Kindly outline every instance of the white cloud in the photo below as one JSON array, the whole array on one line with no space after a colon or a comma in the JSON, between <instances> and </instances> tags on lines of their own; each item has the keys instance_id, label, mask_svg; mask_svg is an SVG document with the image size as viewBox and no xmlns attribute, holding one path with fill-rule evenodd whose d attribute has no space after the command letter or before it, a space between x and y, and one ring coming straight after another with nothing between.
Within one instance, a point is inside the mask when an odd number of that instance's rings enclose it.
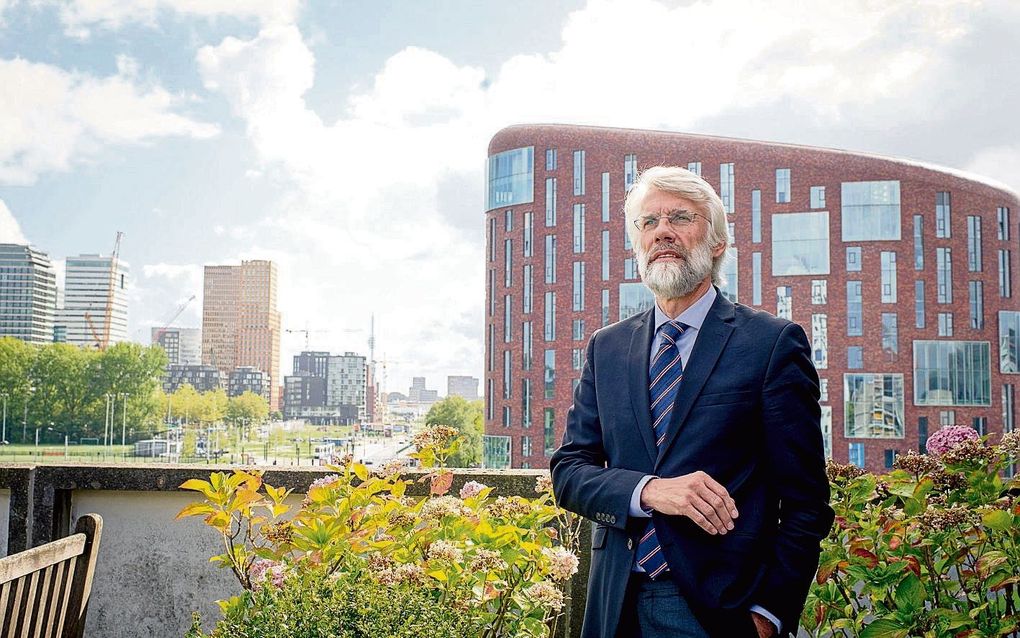
<instances>
[{"instance_id":1,"label":"white cloud","mask_svg":"<svg viewBox=\"0 0 1020 638\"><path fill-rule=\"evenodd\" d=\"M66 71L52 65L33 63L20 58L0 61L0 184L30 184L40 173L67 170L76 162L86 159L106 145L140 143L157 137L180 136L207 138L218 134L218 127L197 121L174 111L183 100L158 86L140 86L123 74L101 77Z\"/></svg>"},{"instance_id":2,"label":"white cloud","mask_svg":"<svg viewBox=\"0 0 1020 638\"><path fill-rule=\"evenodd\" d=\"M28 241L22 231L19 224L3 200L0 200L0 243L28 244Z\"/></svg>"},{"instance_id":3,"label":"white cloud","mask_svg":"<svg viewBox=\"0 0 1020 638\"><path fill-rule=\"evenodd\" d=\"M964 168L968 171L994 179L1006 184L1012 184L1015 191L1020 193L1020 146L997 146L984 149L978 152Z\"/></svg>"},{"instance_id":4,"label":"white cloud","mask_svg":"<svg viewBox=\"0 0 1020 638\"><path fill-rule=\"evenodd\" d=\"M155 27L161 14L168 13L210 19L222 17L232 17L257 20L261 23L290 22L295 18L301 4L300 0L245 0L241 2L234 0L76 0L69 2L56 2L50 2L59 6L60 19L69 35L80 38L88 38L93 27L111 30L119 29L130 23L139 23Z\"/></svg>"}]
</instances>

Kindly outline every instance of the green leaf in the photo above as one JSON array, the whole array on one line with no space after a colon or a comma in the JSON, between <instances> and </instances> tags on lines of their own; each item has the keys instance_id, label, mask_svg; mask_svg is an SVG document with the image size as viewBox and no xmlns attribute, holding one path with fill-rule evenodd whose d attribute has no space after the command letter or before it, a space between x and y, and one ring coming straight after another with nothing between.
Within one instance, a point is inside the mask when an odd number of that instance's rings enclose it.
<instances>
[{"instance_id":1,"label":"green leaf","mask_svg":"<svg viewBox=\"0 0 1020 638\"><path fill-rule=\"evenodd\" d=\"M909 632L909 628L903 627L899 621L887 618L882 618L875 621L866 626L860 634L860 638L906 638Z\"/></svg>"},{"instance_id":2,"label":"green leaf","mask_svg":"<svg viewBox=\"0 0 1020 638\"><path fill-rule=\"evenodd\" d=\"M912 497L905 499L903 508L906 515L911 517L916 516L923 511L923 507L921 501L916 498Z\"/></svg>"},{"instance_id":3,"label":"green leaf","mask_svg":"<svg viewBox=\"0 0 1020 638\"><path fill-rule=\"evenodd\" d=\"M898 608L902 611L912 615L923 606L925 592L924 587L919 578L912 572L908 572L906 577L899 584L894 593L894 600Z\"/></svg>"},{"instance_id":4,"label":"green leaf","mask_svg":"<svg viewBox=\"0 0 1020 638\"><path fill-rule=\"evenodd\" d=\"M982 521L985 526L996 531L1006 531L1012 527L1012 517L1008 512L1001 510L995 510L985 514L982 518Z\"/></svg>"}]
</instances>

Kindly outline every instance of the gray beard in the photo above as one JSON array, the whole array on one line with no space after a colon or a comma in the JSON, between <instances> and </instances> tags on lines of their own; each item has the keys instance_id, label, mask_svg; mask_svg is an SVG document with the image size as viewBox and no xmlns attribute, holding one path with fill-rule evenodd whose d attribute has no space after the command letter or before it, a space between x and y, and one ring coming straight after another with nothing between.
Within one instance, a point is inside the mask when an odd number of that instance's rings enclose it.
<instances>
[{"instance_id":1,"label":"gray beard","mask_svg":"<svg viewBox=\"0 0 1020 638\"><path fill-rule=\"evenodd\" d=\"M681 256L680 263L653 262L649 264L649 253L638 247L636 252L639 274L642 280L655 296L668 299L680 298L690 295L712 272L713 263L711 250L706 242L699 242L690 252L680 244L673 244L672 248Z\"/></svg>"}]
</instances>

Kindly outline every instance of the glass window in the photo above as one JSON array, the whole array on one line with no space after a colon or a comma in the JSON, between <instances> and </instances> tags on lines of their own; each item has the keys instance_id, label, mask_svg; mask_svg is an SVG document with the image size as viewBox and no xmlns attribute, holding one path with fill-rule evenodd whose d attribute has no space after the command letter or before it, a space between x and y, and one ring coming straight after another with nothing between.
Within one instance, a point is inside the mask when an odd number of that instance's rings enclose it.
<instances>
[{"instance_id":1,"label":"glass window","mask_svg":"<svg viewBox=\"0 0 1020 638\"><path fill-rule=\"evenodd\" d=\"M547 349L544 353L544 399L554 399L555 368L555 350Z\"/></svg>"},{"instance_id":2,"label":"glass window","mask_svg":"<svg viewBox=\"0 0 1020 638\"><path fill-rule=\"evenodd\" d=\"M487 379L487 390L485 398L486 402L486 418L491 421L494 419L494 398L493 394L494 382L492 378Z\"/></svg>"},{"instance_id":3,"label":"glass window","mask_svg":"<svg viewBox=\"0 0 1020 638\"><path fill-rule=\"evenodd\" d=\"M609 172L603 172L601 175L601 212L602 222L610 222L610 176Z\"/></svg>"},{"instance_id":4,"label":"glass window","mask_svg":"<svg viewBox=\"0 0 1020 638\"><path fill-rule=\"evenodd\" d=\"M981 436L985 436L987 433L987 417L973 417L972 422L972 428Z\"/></svg>"},{"instance_id":5,"label":"glass window","mask_svg":"<svg viewBox=\"0 0 1020 638\"><path fill-rule=\"evenodd\" d=\"M812 314L811 321L812 359L816 369L827 369L827 315L823 314Z\"/></svg>"},{"instance_id":6,"label":"glass window","mask_svg":"<svg viewBox=\"0 0 1020 638\"><path fill-rule=\"evenodd\" d=\"M609 320L610 315L609 312L609 290L604 288L601 292L601 304L602 322L601 324L603 327L609 325L610 321Z\"/></svg>"},{"instance_id":7,"label":"glass window","mask_svg":"<svg viewBox=\"0 0 1020 638\"><path fill-rule=\"evenodd\" d=\"M609 237L609 230L603 230L601 234L601 279L604 281L609 279L609 256L610 252Z\"/></svg>"},{"instance_id":8,"label":"glass window","mask_svg":"<svg viewBox=\"0 0 1020 638\"><path fill-rule=\"evenodd\" d=\"M523 257L529 257L533 256L533 212L526 212L524 215L523 240Z\"/></svg>"},{"instance_id":9,"label":"glass window","mask_svg":"<svg viewBox=\"0 0 1020 638\"><path fill-rule=\"evenodd\" d=\"M500 207L532 202L534 197L534 147L525 147L507 151L490 156L488 160L487 172L488 195L487 193L488 210Z\"/></svg>"},{"instance_id":10,"label":"glass window","mask_svg":"<svg viewBox=\"0 0 1020 638\"><path fill-rule=\"evenodd\" d=\"M947 426L955 425L955 411L949 410L951 411L940 411L940 426L944 427Z\"/></svg>"},{"instance_id":11,"label":"glass window","mask_svg":"<svg viewBox=\"0 0 1020 638\"><path fill-rule=\"evenodd\" d=\"M946 336L950 337L953 336L953 317L952 313L938 313L938 337Z\"/></svg>"},{"instance_id":12,"label":"glass window","mask_svg":"<svg viewBox=\"0 0 1020 638\"><path fill-rule=\"evenodd\" d=\"M849 438L904 438L904 378L903 374L856 373L844 375L844 404L845 426L844 437Z\"/></svg>"},{"instance_id":13,"label":"glass window","mask_svg":"<svg viewBox=\"0 0 1020 638\"><path fill-rule=\"evenodd\" d=\"M503 375L503 398L507 399L511 398L512 390L512 379L511 356L511 350L504 350ZM509 425L509 422L504 425Z\"/></svg>"},{"instance_id":14,"label":"glass window","mask_svg":"<svg viewBox=\"0 0 1020 638\"><path fill-rule=\"evenodd\" d=\"M736 241L735 240L735 222L730 222L727 224L729 240L729 245L735 245Z\"/></svg>"},{"instance_id":15,"label":"glass window","mask_svg":"<svg viewBox=\"0 0 1020 638\"><path fill-rule=\"evenodd\" d=\"M896 253L891 251L884 251L880 253L881 265L881 303L896 303L897 299L897 290Z\"/></svg>"},{"instance_id":16,"label":"glass window","mask_svg":"<svg viewBox=\"0 0 1020 638\"><path fill-rule=\"evenodd\" d=\"M504 246L505 263L504 264L504 283L505 287L510 287L512 284L512 239L506 239Z\"/></svg>"},{"instance_id":17,"label":"glass window","mask_svg":"<svg viewBox=\"0 0 1020 638\"><path fill-rule=\"evenodd\" d=\"M521 380L522 392L522 426L528 428L532 425L531 414L531 379L526 377Z\"/></svg>"},{"instance_id":18,"label":"glass window","mask_svg":"<svg viewBox=\"0 0 1020 638\"><path fill-rule=\"evenodd\" d=\"M831 406L821 406L820 417L820 423L823 440L823 451L826 459L832 458L832 410Z\"/></svg>"},{"instance_id":19,"label":"glass window","mask_svg":"<svg viewBox=\"0 0 1020 638\"><path fill-rule=\"evenodd\" d=\"M760 306L762 302L761 299L761 252L754 252L752 255L752 304L756 306Z\"/></svg>"},{"instance_id":20,"label":"glass window","mask_svg":"<svg viewBox=\"0 0 1020 638\"><path fill-rule=\"evenodd\" d=\"M573 204L573 253L583 253L585 250L585 204Z\"/></svg>"},{"instance_id":21,"label":"glass window","mask_svg":"<svg viewBox=\"0 0 1020 638\"><path fill-rule=\"evenodd\" d=\"M487 337L488 345L487 350L489 355L488 360L487 371L494 371L495 351L495 324L489 324Z\"/></svg>"},{"instance_id":22,"label":"glass window","mask_svg":"<svg viewBox=\"0 0 1020 638\"><path fill-rule=\"evenodd\" d=\"M884 466L886 470L892 470L895 458L898 454L898 450L892 449L884 449Z\"/></svg>"},{"instance_id":23,"label":"glass window","mask_svg":"<svg viewBox=\"0 0 1020 638\"><path fill-rule=\"evenodd\" d=\"M526 321L522 323L522 370L526 371L531 370L532 364L532 321Z\"/></svg>"},{"instance_id":24,"label":"glass window","mask_svg":"<svg viewBox=\"0 0 1020 638\"><path fill-rule=\"evenodd\" d=\"M949 192L938 192L936 195L936 238L951 238L951 200Z\"/></svg>"},{"instance_id":25,"label":"glass window","mask_svg":"<svg viewBox=\"0 0 1020 638\"><path fill-rule=\"evenodd\" d=\"M914 405L971 406L990 406L990 344L986 341L914 341Z\"/></svg>"},{"instance_id":26,"label":"glass window","mask_svg":"<svg viewBox=\"0 0 1020 638\"><path fill-rule=\"evenodd\" d=\"M512 209L507 209L504 214L505 229L506 233L512 231Z\"/></svg>"},{"instance_id":27,"label":"glass window","mask_svg":"<svg viewBox=\"0 0 1020 638\"><path fill-rule=\"evenodd\" d=\"M689 162L687 168L688 170L697 175L701 176L702 166L701 162Z\"/></svg>"},{"instance_id":28,"label":"glass window","mask_svg":"<svg viewBox=\"0 0 1020 638\"><path fill-rule=\"evenodd\" d=\"M983 306L983 281L968 281L969 298L970 324L971 329L983 329L984 325Z\"/></svg>"},{"instance_id":29,"label":"glass window","mask_svg":"<svg viewBox=\"0 0 1020 638\"><path fill-rule=\"evenodd\" d=\"M738 253L736 247L729 247L727 257L723 264L722 273L725 280L719 288L720 293L732 302L736 303L738 300Z\"/></svg>"},{"instance_id":30,"label":"glass window","mask_svg":"<svg viewBox=\"0 0 1020 638\"><path fill-rule=\"evenodd\" d=\"M825 186L812 186L810 189L810 209L823 209L826 207L825 198Z\"/></svg>"},{"instance_id":31,"label":"glass window","mask_svg":"<svg viewBox=\"0 0 1020 638\"><path fill-rule=\"evenodd\" d=\"M556 283L556 235L545 235L545 283L548 284Z\"/></svg>"},{"instance_id":32,"label":"glass window","mask_svg":"<svg viewBox=\"0 0 1020 638\"><path fill-rule=\"evenodd\" d=\"M545 222L546 227L552 227L556 225L557 191L557 178L546 178L546 199Z\"/></svg>"},{"instance_id":33,"label":"glass window","mask_svg":"<svg viewBox=\"0 0 1020 638\"><path fill-rule=\"evenodd\" d=\"M777 276L829 274L829 236L828 211L811 213L791 213L772 216L772 275Z\"/></svg>"},{"instance_id":34,"label":"glass window","mask_svg":"<svg viewBox=\"0 0 1020 638\"><path fill-rule=\"evenodd\" d=\"M913 222L914 250L914 266L915 270L923 270L924 266L923 239L923 217L920 215L913 215Z\"/></svg>"},{"instance_id":35,"label":"glass window","mask_svg":"<svg viewBox=\"0 0 1020 638\"><path fill-rule=\"evenodd\" d=\"M621 283L619 286L619 320L623 320L633 315L649 309L654 305L654 296L643 283Z\"/></svg>"},{"instance_id":36,"label":"glass window","mask_svg":"<svg viewBox=\"0 0 1020 638\"><path fill-rule=\"evenodd\" d=\"M585 194L585 150L578 150L573 152L573 194L576 196Z\"/></svg>"},{"instance_id":37,"label":"glass window","mask_svg":"<svg viewBox=\"0 0 1020 638\"><path fill-rule=\"evenodd\" d=\"M734 163L722 163L720 166L720 190L719 194L723 203L724 212L729 213L734 213Z\"/></svg>"},{"instance_id":38,"label":"glass window","mask_svg":"<svg viewBox=\"0 0 1020 638\"><path fill-rule=\"evenodd\" d=\"M847 351L848 369L863 369L863 346L848 346Z\"/></svg>"},{"instance_id":39,"label":"glass window","mask_svg":"<svg viewBox=\"0 0 1020 638\"><path fill-rule=\"evenodd\" d=\"M854 246L846 247L846 270L849 272L854 272L861 271L862 265L862 252L860 247Z\"/></svg>"},{"instance_id":40,"label":"glass window","mask_svg":"<svg viewBox=\"0 0 1020 638\"><path fill-rule=\"evenodd\" d=\"M997 207L997 229L998 227L997 238L1000 240L1008 241L1010 238L1010 223L1009 225L1010 209L1007 207Z\"/></svg>"},{"instance_id":41,"label":"glass window","mask_svg":"<svg viewBox=\"0 0 1020 638\"><path fill-rule=\"evenodd\" d=\"M852 280L847 282L847 336L863 336L863 320L862 285L861 281Z\"/></svg>"},{"instance_id":42,"label":"glass window","mask_svg":"<svg viewBox=\"0 0 1020 638\"><path fill-rule=\"evenodd\" d=\"M863 443L855 443L851 442L849 445L848 459L849 463L863 469L865 466L865 448Z\"/></svg>"},{"instance_id":43,"label":"glass window","mask_svg":"<svg viewBox=\"0 0 1020 638\"><path fill-rule=\"evenodd\" d=\"M999 350L1000 372L1015 374L1020 373L1020 311L999 311L998 315L999 323Z\"/></svg>"},{"instance_id":44,"label":"glass window","mask_svg":"<svg viewBox=\"0 0 1020 638\"><path fill-rule=\"evenodd\" d=\"M777 306L776 317L792 320L792 287L786 286L781 286L776 288L777 300Z\"/></svg>"},{"instance_id":45,"label":"glass window","mask_svg":"<svg viewBox=\"0 0 1020 638\"><path fill-rule=\"evenodd\" d=\"M999 293L1002 298L1011 298L1011 250L1000 249L998 252L998 271Z\"/></svg>"},{"instance_id":46,"label":"glass window","mask_svg":"<svg viewBox=\"0 0 1020 638\"><path fill-rule=\"evenodd\" d=\"M1013 432L1016 428L1016 420L1015 413L1016 409L1015 402L1015 386L1012 384L1002 384L1002 413L1003 433Z\"/></svg>"},{"instance_id":47,"label":"glass window","mask_svg":"<svg viewBox=\"0 0 1020 638\"><path fill-rule=\"evenodd\" d=\"M922 417L918 417L918 453L924 454L927 453L926 447L929 431L928 417L920 416Z\"/></svg>"},{"instance_id":48,"label":"glass window","mask_svg":"<svg viewBox=\"0 0 1020 638\"><path fill-rule=\"evenodd\" d=\"M528 314L532 312L533 304L533 285L532 264L525 264L523 267L523 296L522 312Z\"/></svg>"},{"instance_id":49,"label":"glass window","mask_svg":"<svg viewBox=\"0 0 1020 638\"><path fill-rule=\"evenodd\" d=\"M883 352L886 356L887 360L895 361L898 354L898 336L897 313L881 313L882 326L881 343Z\"/></svg>"},{"instance_id":50,"label":"glass window","mask_svg":"<svg viewBox=\"0 0 1020 638\"><path fill-rule=\"evenodd\" d=\"M968 216L967 220L968 224L968 270L972 272L978 272L983 271L981 219L979 216Z\"/></svg>"},{"instance_id":51,"label":"glass window","mask_svg":"<svg viewBox=\"0 0 1020 638\"><path fill-rule=\"evenodd\" d=\"M546 291L545 296L544 341L555 341L556 300L556 295L555 291Z\"/></svg>"},{"instance_id":52,"label":"glass window","mask_svg":"<svg viewBox=\"0 0 1020 638\"><path fill-rule=\"evenodd\" d=\"M572 348L572 370L581 370L583 363L583 349L579 348Z\"/></svg>"},{"instance_id":53,"label":"glass window","mask_svg":"<svg viewBox=\"0 0 1020 638\"><path fill-rule=\"evenodd\" d=\"M544 408L544 425L543 427L545 455L550 456L556 448L555 439L555 420L553 408Z\"/></svg>"},{"instance_id":54,"label":"glass window","mask_svg":"<svg viewBox=\"0 0 1020 638\"><path fill-rule=\"evenodd\" d=\"M572 311L583 311L585 306L584 301L585 275L585 263L579 261L573 263L573 279L572 302Z\"/></svg>"},{"instance_id":55,"label":"glass window","mask_svg":"<svg viewBox=\"0 0 1020 638\"><path fill-rule=\"evenodd\" d=\"M487 243L489 253L488 256L490 262L495 262L496 256L496 218L489 218L488 238Z\"/></svg>"},{"instance_id":56,"label":"glass window","mask_svg":"<svg viewBox=\"0 0 1020 638\"><path fill-rule=\"evenodd\" d=\"M551 148L546 150L546 171L556 170L557 166L557 149Z\"/></svg>"},{"instance_id":57,"label":"glass window","mask_svg":"<svg viewBox=\"0 0 1020 638\"><path fill-rule=\"evenodd\" d=\"M790 203L791 177L790 168L781 168L775 170L776 188L776 203Z\"/></svg>"},{"instance_id":58,"label":"glass window","mask_svg":"<svg viewBox=\"0 0 1020 638\"><path fill-rule=\"evenodd\" d=\"M811 301L813 305L822 305L827 304L827 280L812 280L811 285Z\"/></svg>"},{"instance_id":59,"label":"glass window","mask_svg":"<svg viewBox=\"0 0 1020 638\"><path fill-rule=\"evenodd\" d=\"M829 398L828 393L828 379L824 378L819 379L820 402L828 402Z\"/></svg>"},{"instance_id":60,"label":"glass window","mask_svg":"<svg viewBox=\"0 0 1020 638\"><path fill-rule=\"evenodd\" d=\"M523 435L521 438L521 456L525 458L532 456L532 443L531 436Z\"/></svg>"},{"instance_id":61,"label":"glass window","mask_svg":"<svg viewBox=\"0 0 1020 638\"><path fill-rule=\"evenodd\" d=\"M865 182L843 182L841 186L841 220L843 241L900 240L900 181L867 181Z\"/></svg>"},{"instance_id":62,"label":"glass window","mask_svg":"<svg viewBox=\"0 0 1020 638\"><path fill-rule=\"evenodd\" d=\"M924 280L915 280L915 328L925 328L925 315Z\"/></svg>"},{"instance_id":63,"label":"glass window","mask_svg":"<svg viewBox=\"0 0 1020 638\"><path fill-rule=\"evenodd\" d=\"M504 342L509 343L512 339L512 295L504 295Z\"/></svg>"},{"instance_id":64,"label":"glass window","mask_svg":"<svg viewBox=\"0 0 1020 638\"><path fill-rule=\"evenodd\" d=\"M624 260L624 279L635 279L639 278L639 275L636 258L632 257L629 257Z\"/></svg>"},{"instance_id":65,"label":"glass window","mask_svg":"<svg viewBox=\"0 0 1020 638\"><path fill-rule=\"evenodd\" d=\"M952 264L951 249L947 247L937 247L936 252L937 262L936 266L937 284L937 303L944 304L952 303L953 298L952 293Z\"/></svg>"},{"instance_id":66,"label":"glass window","mask_svg":"<svg viewBox=\"0 0 1020 638\"><path fill-rule=\"evenodd\" d=\"M761 192L757 189L751 190L751 212L752 234L752 243L757 243L761 242Z\"/></svg>"},{"instance_id":67,"label":"glass window","mask_svg":"<svg viewBox=\"0 0 1020 638\"><path fill-rule=\"evenodd\" d=\"M490 301L489 308L489 316L495 316L496 296L496 273L495 269L489 269L489 275L488 296Z\"/></svg>"},{"instance_id":68,"label":"glass window","mask_svg":"<svg viewBox=\"0 0 1020 638\"><path fill-rule=\"evenodd\" d=\"M572 337L574 341L580 341L584 340L585 336L585 324L584 319L574 319L572 322Z\"/></svg>"},{"instance_id":69,"label":"glass window","mask_svg":"<svg viewBox=\"0 0 1020 638\"><path fill-rule=\"evenodd\" d=\"M629 191L632 187L636 180L638 171L637 162L637 156L634 154L626 154L624 161L624 183L625 191Z\"/></svg>"}]
</instances>

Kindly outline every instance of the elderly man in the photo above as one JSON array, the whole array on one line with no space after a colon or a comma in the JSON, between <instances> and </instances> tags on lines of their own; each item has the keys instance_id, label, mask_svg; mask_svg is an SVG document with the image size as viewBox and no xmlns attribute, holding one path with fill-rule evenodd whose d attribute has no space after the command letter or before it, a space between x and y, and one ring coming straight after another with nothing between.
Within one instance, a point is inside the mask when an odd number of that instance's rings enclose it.
<instances>
[{"instance_id":1,"label":"elderly man","mask_svg":"<svg viewBox=\"0 0 1020 638\"><path fill-rule=\"evenodd\" d=\"M562 444L550 462L558 504L595 521L587 605L582 634L586 638L683 636L733 638L795 634L811 578L817 568L820 542L833 524L821 437L818 381L805 334L798 325L728 301L716 289L729 240L723 204L709 183L682 168L656 167L644 171L626 198L625 212L642 279L655 296L654 308L597 331L591 339Z\"/></svg>"}]
</instances>

